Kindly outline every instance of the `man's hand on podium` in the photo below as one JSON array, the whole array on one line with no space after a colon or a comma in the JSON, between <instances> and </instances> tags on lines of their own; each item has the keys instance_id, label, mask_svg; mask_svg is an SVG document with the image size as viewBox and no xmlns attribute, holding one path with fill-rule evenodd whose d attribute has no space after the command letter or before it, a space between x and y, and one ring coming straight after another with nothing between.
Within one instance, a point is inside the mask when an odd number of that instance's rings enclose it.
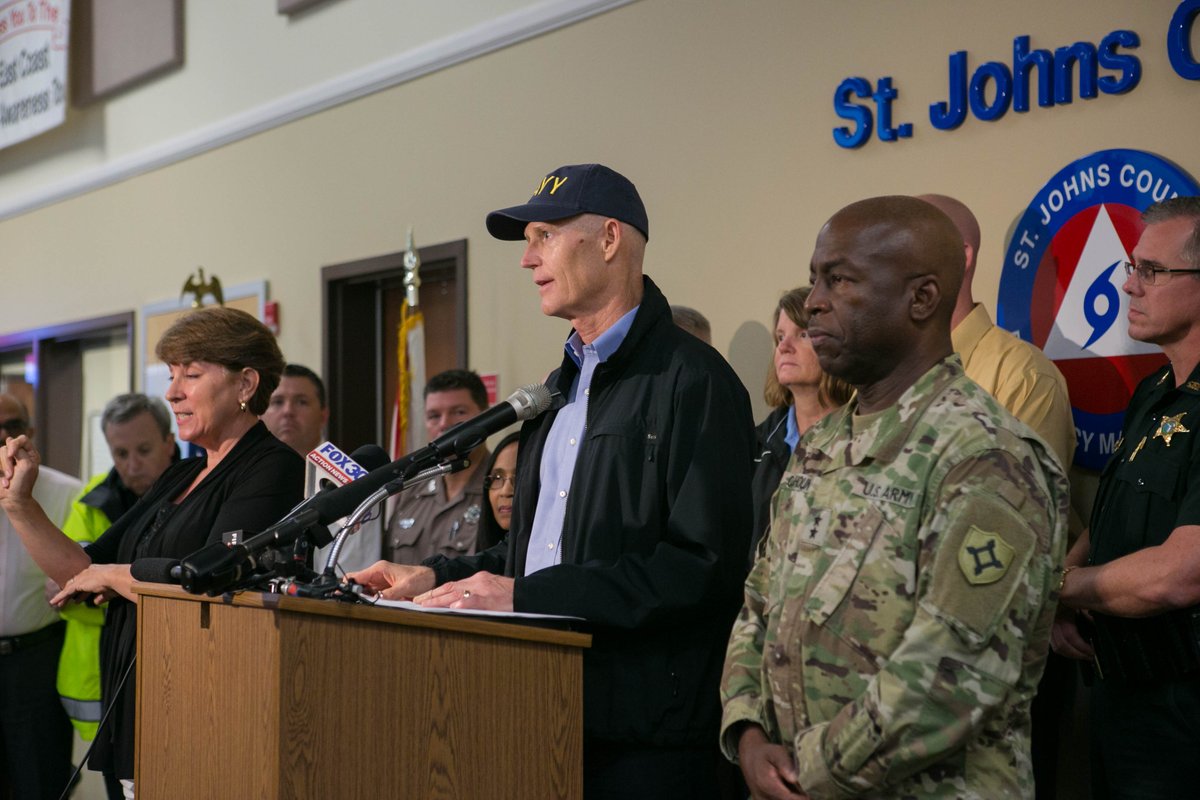
<instances>
[{"instance_id":1,"label":"man's hand on podium","mask_svg":"<svg viewBox=\"0 0 1200 800\"><path fill-rule=\"evenodd\" d=\"M422 606L443 607L459 609L475 609L508 612L513 611L513 579L499 576L488 572L479 572L463 580L445 583L414 598L414 602Z\"/></svg>"},{"instance_id":2,"label":"man's hand on podium","mask_svg":"<svg viewBox=\"0 0 1200 800\"><path fill-rule=\"evenodd\" d=\"M427 567L396 564L388 561L380 560L364 570L348 573L346 577L364 587L367 593L376 595L389 600L403 600L415 597L433 588L435 581L433 570Z\"/></svg>"}]
</instances>

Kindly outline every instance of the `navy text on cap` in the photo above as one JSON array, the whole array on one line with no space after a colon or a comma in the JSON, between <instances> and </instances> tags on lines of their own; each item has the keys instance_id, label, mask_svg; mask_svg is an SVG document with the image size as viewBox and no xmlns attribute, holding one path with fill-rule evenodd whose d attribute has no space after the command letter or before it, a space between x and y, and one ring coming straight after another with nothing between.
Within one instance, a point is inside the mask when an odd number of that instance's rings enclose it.
<instances>
[{"instance_id":1,"label":"navy text on cap","mask_svg":"<svg viewBox=\"0 0 1200 800\"><path fill-rule=\"evenodd\" d=\"M591 213L617 219L636 228L648 239L648 220L642 200L632 182L612 169L599 164L565 165L546 175L539 183L535 192L526 204L493 211L486 218L487 229L493 237L504 240L522 240L527 223L553 221L585 213Z\"/></svg>"}]
</instances>

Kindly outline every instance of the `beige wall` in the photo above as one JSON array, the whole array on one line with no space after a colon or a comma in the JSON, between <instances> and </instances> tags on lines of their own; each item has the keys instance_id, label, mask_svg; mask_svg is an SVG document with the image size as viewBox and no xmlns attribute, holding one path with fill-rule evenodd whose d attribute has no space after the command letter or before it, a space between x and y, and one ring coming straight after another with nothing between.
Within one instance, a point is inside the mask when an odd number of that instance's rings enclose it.
<instances>
[{"instance_id":1,"label":"beige wall","mask_svg":"<svg viewBox=\"0 0 1200 800\"><path fill-rule=\"evenodd\" d=\"M282 310L281 343L290 359L320 363L320 266L402 249L408 224L424 245L464 237L470 240L470 366L501 373L501 392L541 377L558 359L566 325L541 317L529 277L518 268L519 245L490 240L482 224L487 210L525 200L540 175L563 163L600 160L629 175L641 189L652 223L646 268L672 300L699 307L713 320L715 345L732 359L756 399L770 349L765 323L779 291L807 282L807 261L818 226L841 205L871 194L936 192L957 195L975 209L985 230L976 294L993 309L1006 230L1047 179L1068 162L1102 148L1133 147L1155 152L1200 176L1194 137L1200 117L1200 86L1173 74L1163 44L1175 1L973 2L641 0L589 20L113 186L0 223L0 254L7 296L0 330L7 331L125 310L175 296L186 275L201 264L228 285L265 278ZM927 105L944 98L947 55L966 48L973 63L1011 59L1013 37L1029 33L1035 48L1098 40L1118 27L1141 35L1142 83L1130 93L1006 116L993 124L970 120L956 132L935 131L928 122ZM895 119L916 124L913 139L844 151L832 142L834 87L849 75L892 76L900 92Z\"/></svg>"},{"instance_id":2,"label":"beige wall","mask_svg":"<svg viewBox=\"0 0 1200 800\"><path fill-rule=\"evenodd\" d=\"M445 45L473 32L511 27L533 13L540 0L329 0L297 16L280 15L273 1L205 0L184 5L184 64L136 87L85 107L69 106L67 123L53 132L0 152L0 211L24 192L126 159L203 131L225 127L324 83L419 53L446 49ZM551 0L552 5L572 7L596 0Z\"/></svg>"}]
</instances>

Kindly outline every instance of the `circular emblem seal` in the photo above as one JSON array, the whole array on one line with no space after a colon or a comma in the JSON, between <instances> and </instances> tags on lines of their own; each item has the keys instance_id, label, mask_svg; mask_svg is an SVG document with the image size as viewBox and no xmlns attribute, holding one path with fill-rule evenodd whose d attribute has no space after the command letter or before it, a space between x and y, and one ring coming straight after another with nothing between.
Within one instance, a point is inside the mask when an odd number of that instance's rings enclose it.
<instances>
[{"instance_id":1,"label":"circular emblem seal","mask_svg":"<svg viewBox=\"0 0 1200 800\"><path fill-rule=\"evenodd\" d=\"M1042 348L1064 374L1068 384L1076 432L1075 464L1099 471L1118 442L1125 408L1138 382L1166 361L1157 346L1132 340L1127 333L1128 298L1121 289L1126 278L1123 267L1142 232L1141 212L1154 203L1176 196L1200 194L1196 181L1171 162L1143 151L1116 149L1097 152L1065 166L1044 185L1016 223L1004 260L997 305L997 324Z\"/></svg>"}]
</instances>

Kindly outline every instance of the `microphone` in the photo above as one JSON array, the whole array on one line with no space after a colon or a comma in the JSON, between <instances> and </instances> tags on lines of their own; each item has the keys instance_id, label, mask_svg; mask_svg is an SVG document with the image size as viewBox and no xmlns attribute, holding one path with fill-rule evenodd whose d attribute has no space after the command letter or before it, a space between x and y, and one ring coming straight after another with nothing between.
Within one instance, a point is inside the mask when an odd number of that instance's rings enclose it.
<instances>
[{"instance_id":1,"label":"microphone","mask_svg":"<svg viewBox=\"0 0 1200 800\"><path fill-rule=\"evenodd\" d=\"M550 408L554 399L550 391L544 384L532 384L517 389L506 399L478 415L455 426L426 446L435 453L438 462L453 456L462 457L468 455L491 435L516 422L534 418Z\"/></svg>"},{"instance_id":2,"label":"microphone","mask_svg":"<svg viewBox=\"0 0 1200 800\"><path fill-rule=\"evenodd\" d=\"M325 442L307 455L311 463L316 465L333 480L322 478L319 483L319 490L286 516L282 521L286 521L297 512L309 507L317 497L368 475L370 471L386 465L389 459L387 452L377 445L371 444L362 445L349 455L345 454L329 442ZM313 545L320 547L328 544L332 537L314 527L311 537Z\"/></svg>"},{"instance_id":3,"label":"microphone","mask_svg":"<svg viewBox=\"0 0 1200 800\"><path fill-rule=\"evenodd\" d=\"M325 441L307 454L306 459L317 467L334 481L336 485L343 485L366 475L370 469L384 465L388 460L387 455L379 446L372 444L362 446L349 455L344 453L329 441ZM369 467L362 466L359 462L365 460L369 462Z\"/></svg>"},{"instance_id":4,"label":"microphone","mask_svg":"<svg viewBox=\"0 0 1200 800\"><path fill-rule=\"evenodd\" d=\"M552 394L544 385L534 384L517 389L508 399L475 417L452 428L432 443L382 467L372 470L364 477L328 492L314 496L312 506L319 510L321 523L329 524L353 512L362 502L379 489L394 483L394 488L389 487L389 495L398 492L403 480L428 467L454 457L454 450L462 449L464 455L469 453L489 436L516 421L532 419L552 407L560 395Z\"/></svg>"},{"instance_id":5,"label":"microphone","mask_svg":"<svg viewBox=\"0 0 1200 800\"><path fill-rule=\"evenodd\" d=\"M346 485L315 494L271 527L237 545L215 542L188 556L182 564L180 582L189 593L217 595L251 576L263 551L287 546L306 535L320 546L330 542L328 525L347 515L381 488L388 487L389 495L400 491L404 479L434 464L465 456L493 434L519 420L530 420L563 400L541 384L531 384L515 391L505 401L450 429L426 446L371 471ZM366 461L359 448L353 454Z\"/></svg>"},{"instance_id":6,"label":"microphone","mask_svg":"<svg viewBox=\"0 0 1200 800\"><path fill-rule=\"evenodd\" d=\"M389 463L389 455L381 446L372 443L368 443L357 448L347 457L347 463L345 470L350 476L350 482L364 477L372 471Z\"/></svg>"},{"instance_id":7,"label":"microphone","mask_svg":"<svg viewBox=\"0 0 1200 800\"><path fill-rule=\"evenodd\" d=\"M367 474L370 470L385 465L389 460L386 451L374 444L363 445L348 455L343 452L330 442L324 441L306 455L305 495L307 499L318 492L339 487Z\"/></svg>"},{"instance_id":8,"label":"microphone","mask_svg":"<svg viewBox=\"0 0 1200 800\"><path fill-rule=\"evenodd\" d=\"M318 536L323 529L328 543L327 525L353 512L364 500L386 485L389 495L399 491L404 479L427 467L470 453L489 436L517 421L532 419L562 401L561 395L553 394L543 384L532 384L516 390L509 398L475 417L456 426L425 447L369 472L364 476L343 486L315 494L283 519L240 544L230 546L223 543L210 544L188 557L183 564L181 582L186 590L193 593L218 594L254 572L258 554L267 549L282 547L294 542L308 531Z\"/></svg>"},{"instance_id":9,"label":"microphone","mask_svg":"<svg viewBox=\"0 0 1200 800\"><path fill-rule=\"evenodd\" d=\"M326 488L303 501L279 522L262 534L247 538L238 535L236 543L214 542L193 553L170 570L170 578L179 581L186 591L197 594L204 593L216 594L250 576L258 566L258 556L276 542L281 546L290 544L311 529L310 536L320 536L324 531L325 544L330 538L327 530L318 525L319 513L311 507L320 498L331 493L334 488ZM365 478L371 470L387 464L388 455L382 448L374 444L362 445L347 456L327 441L317 449L327 447L340 456L337 462L341 471Z\"/></svg>"}]
</instances>

